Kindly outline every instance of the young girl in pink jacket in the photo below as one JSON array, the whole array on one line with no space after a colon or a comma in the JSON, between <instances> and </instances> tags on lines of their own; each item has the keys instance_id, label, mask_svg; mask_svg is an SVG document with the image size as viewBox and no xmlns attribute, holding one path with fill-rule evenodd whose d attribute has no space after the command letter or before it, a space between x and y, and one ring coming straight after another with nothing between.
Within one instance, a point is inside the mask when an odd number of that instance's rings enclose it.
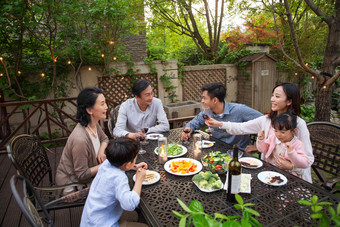
<instances>
[{"instance_id":1,"label":"young girl in pink jacket","mask_svg":"<svg viewBox=\"0 0 340 227\"><path fill-rule=\"evenodd\" d=\"M293 174L301 178L302 178L302 169L307 168L310 162L305 152L304 144L295 136L297 129L297 116L290 112L286 112L279 115L275 118L269 131L267 139L264 139L264 130L259 131L256 144L258 151L264 153L264 160L274 165L278 161L280 156L282 156L293 164L293 170L288 170Z\"/></svg>"}]
</instances>

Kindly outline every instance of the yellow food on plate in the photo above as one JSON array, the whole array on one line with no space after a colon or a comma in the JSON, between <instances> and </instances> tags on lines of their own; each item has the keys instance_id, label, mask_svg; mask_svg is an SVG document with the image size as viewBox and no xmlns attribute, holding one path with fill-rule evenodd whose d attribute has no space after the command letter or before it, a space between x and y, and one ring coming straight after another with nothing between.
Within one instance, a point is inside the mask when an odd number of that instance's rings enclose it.
<instances>
[{"instance_id":1,"label":"yellow food on plate","mask_svg":"<svg viewBox=\"0 0 340 227\"><path fill-rule=\"evenodd\" d=\"M170 165L169 163L169 168L171 172L175 173L186 174L191 172L195 172L197 169L197 165L193 162L185 160L181 160L177 161L173 161Z\"/></svg>"}]
</instances>

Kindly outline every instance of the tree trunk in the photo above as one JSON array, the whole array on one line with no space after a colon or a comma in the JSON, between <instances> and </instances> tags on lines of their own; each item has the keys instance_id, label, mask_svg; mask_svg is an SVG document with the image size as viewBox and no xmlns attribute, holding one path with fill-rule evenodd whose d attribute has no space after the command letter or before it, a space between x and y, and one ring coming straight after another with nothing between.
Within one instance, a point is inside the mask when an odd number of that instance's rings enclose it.
<instances>
[{"instance_id":1,"label":"tree trunk","mask_svg":"<svg viewBox=\"0 0 340 227\"><path fill-rule=\"evenodd\" d=\"M325 121L329 122L330 120L331 101L332 95L332 87L328 88L323 88L323 84L318 84L317 93L315 99L316 112L315 115L314 120L317 121Z\"/></svg>"}]
</instances>

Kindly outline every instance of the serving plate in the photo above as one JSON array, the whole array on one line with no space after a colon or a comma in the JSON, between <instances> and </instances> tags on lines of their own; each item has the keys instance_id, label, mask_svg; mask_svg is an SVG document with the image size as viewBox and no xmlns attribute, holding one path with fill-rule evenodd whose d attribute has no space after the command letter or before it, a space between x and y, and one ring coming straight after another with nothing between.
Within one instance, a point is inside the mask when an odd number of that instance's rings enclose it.
<instances>
[{"instance_id":1,"label":"serving plate","mask_svg":"<svg viewBox=\"0 0 340 227\"><path fill-rule=\"evenodd\" d=\"M178 158L167 161L164 165L164 168L168 173L179 176L188 176L196 174L202 170L202 164L198 161L194 159L188 158ZM196 171L183 174L181 173L175 173L170 170L173 162L182 161L180 160L190 161L196 165Z\"/></svg>"},{"instance_id":2,"label":"serving plate","mask_svg":"<svg viewBox=\"0 0 340 227\"><path fill-rule=\"evenodd\" d=\"M177 144L179 146L182 148L182 153L181 153L177 155L169 155L166 157L170 158L173 158L182 156L187 153L187 148L181 145ZM158 155L157 148L157 147L154 149L154 153L157 155Z\"/></svg>"},{"instance_id":3,"label":"serving plate","mask_svg":"<svg viewBox=\"0 0 340 227\"><path fill-rule=\"evenodd\" d=\"M149 182L144 180L142 183L142 185L150 185L155 183L159 181L160 179L160 175L159 173L155 171L147 170L149 173L146 174L153 174L155 175L155 179L154 177L153 181ZM133 179L135 182L136 180L136 174L134 174Z\"/></svg>"},{"instance_id":4,"label":"serving plate","mask_svg":"<svg viewBox=\"0 0 340 227\"><path fill-rule=\"evenodd\" d=\"M163 137L165 136L163 134L153 133L149 133L151 134L147 134L147 139L150 140L158 140L158 138Z\"/></svg>"},{"instance_id":5,"label":"serving plate","mask_svg":"<svg viewBox=\"0 0 340 227\"><path fill-rule=\"evenodd\" d=\"M199 189L200 190L203 192L207 192L208 193L217 191L223 189L224 186L222 182L221 187L222 188L217 189L213 189L209 190L199 187L197 183L193 181L193 182Z\"/></svg>"},{"instance_id":6,"label":"serving plate","mask_svg":"<svg viewBox=\"0 0 340 227\"><path fill-rule=\"evenodd\" d=\"M242 167L251 169L255 169L259 168L263 166L263 162L260 160L256 158L250 157L242 157L244 158L240 158L239 161L241 163ZM248 163L249 165L244 164L244 163Z\"/></svg>"},{"instance_id":7,"label":"serving plate","mask_svg":"<svg viewBox=\"0 0 340 227\"><path fill-rule=\"evenodd\" d=\"M264 172L260 172L257 176L260 181L268 185L275 186L280 186L284 185L288 182L287 178L283 175L277 172L271 171L262 171ZM274 183L270 183L271 178L276 176L280 177L283 181L284 182L278 183L276 180Z\"/></svg>"}]
</instances>

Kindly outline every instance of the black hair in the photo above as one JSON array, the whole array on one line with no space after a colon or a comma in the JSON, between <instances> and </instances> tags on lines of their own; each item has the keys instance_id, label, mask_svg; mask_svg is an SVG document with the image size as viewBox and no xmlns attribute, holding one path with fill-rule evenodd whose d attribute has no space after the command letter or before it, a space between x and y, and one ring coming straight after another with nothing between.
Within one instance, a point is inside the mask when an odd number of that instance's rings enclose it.
<instances>
[{"instance_id":1,"label":"black hair","mask_svg":"<svg viewBox=\"0 0 340 227\"><path fill-rule=\"evenodd\" d=\"M297 126L297 116L293 113L290 111L282 113L276 117L273 121L272 126L274 129L281 130L285 129L288 130L294 130Z\"/></svg>"},{"instance_id":2,"label":"black hair","mask_svg":"<svg viewBox=\"0 0 340 227\"><path fill-rule=\"evenodd\" d=\"M132 92L135 96L140 97L141 97L141 92L145 90L151 83L148 81L144 79L140 79L138 80L133 84L132 88Z\"/></svg>"},{"instance_id":3,"label":"black hair","mask_svg":"<svg viewBox=\"0 0 340 227\"><path fill-rule=\"evenodd\" d=\"M215 83L207 84L202 87L201 89L202 93L203 91L207 91L208 94L211 99L215 98L216 97L220 102L224 102L224 100L226 96L226 91L225 87L222 83L218 82Z\"/></svg>"},{"instance_id":4,"label":"black hair","mask_svg":"<svg viewBox=\"0 0 340 227\"><path fill-rule=\"evenodd\" d=\"M285 82L275 86L272 91L272 94L276 88L280 86L282 86L282 88L287 97L286 101L291 100L292 102L290 106L288 106L288 111L289 111L298 116L299 115L301 111L300 102L300 94L299 89L295 84L287 82ZM269 117L273 123L273 121L277 115L277 111L273 111L271 110L269 114Z\"/></svg>"},{"instance_id":5,"label":"black hair","mask_svg":"<svg viewBox=\"0 0 340 227\"><path fill-rule=\"evenodd\" d=\"M86 110L88 108L93 108L93 107L96 102L98 95L103 93L102 89L95 87L87 87L82 90L79 94L77 98L77 112L76 117L78 122L83 126L87 126L91 120L90 116Z\"/></svg>"},{"instance_id":6,"label":"black hair","mask_svg":"<svg viewBox=\"0 0 340 227\"><path fill-rule=\"evenodd\" d=\"M124 163L129 162L133 162L133 161L137 155L139 150L139 147L136 141L132 139L125 137L120 137L110 141L106 149L106 157L111 164L112 165L116 167L121 167Z\"/></svg>"}]
</instances>

